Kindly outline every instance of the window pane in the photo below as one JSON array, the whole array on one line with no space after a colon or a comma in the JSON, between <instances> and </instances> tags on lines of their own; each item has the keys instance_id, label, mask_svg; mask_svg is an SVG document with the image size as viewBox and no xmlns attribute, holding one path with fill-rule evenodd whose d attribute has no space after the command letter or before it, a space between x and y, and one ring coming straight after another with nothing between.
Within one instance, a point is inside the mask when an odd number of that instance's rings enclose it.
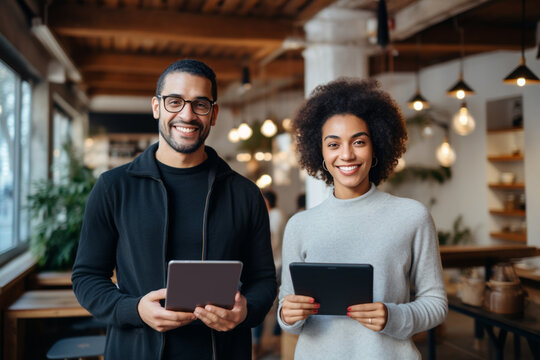
<instances>
[{"instance_id":1,"label":"window pane","mask_svg":"<svg viewBox=\"0 0 540 360\"><path fill-rule=\"evenodd\" d=\"M66 179L69 174L69 155L64 147L65 144L70 140L71 128L71 120L64 112L55 109L53 117L54 130L53 141L53 179L54 183L59 183L61 180Z\"/></svg>"},{"instance_id":2,"label":"window pane","mask_svg":"<svg viewBox=\"0 0 540 360\"><path fill-rule=\"evenodd\" d=\"M13 193L14 189L14 179L15 143L14 139L15 133L15 109L16 77L14 73L0 61L0 253L14 246L14 238L13 234L14 226L14 214L15 198Z\"/></svg>"},{"instance_id":3,"label":"window pane","mask_svg":"<svg viewBox=\"0 0 540 360\"><path fill-rule=\"evenodd\" d=\"M27 208L27 200L30 190L30 170L31 168L30 163L31 143L30 145L31 135L30 131L31 127L31 85L27 82L22 82L22 89L21 109L20 134L21 137L20 142L21 148L20 159L21 163L20 168L20 196L19 239L22 241L26 241L29 237L30 221L29 212Z\"/></svg>"}]
</instances>

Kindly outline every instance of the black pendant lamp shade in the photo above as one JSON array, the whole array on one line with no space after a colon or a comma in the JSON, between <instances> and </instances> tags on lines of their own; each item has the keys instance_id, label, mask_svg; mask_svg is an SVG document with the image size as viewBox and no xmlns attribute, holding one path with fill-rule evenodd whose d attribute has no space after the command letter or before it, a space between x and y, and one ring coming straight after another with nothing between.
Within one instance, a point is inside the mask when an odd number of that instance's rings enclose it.
<instances>
[{"instance_id":1,"label":"black pendant lamp shade","mask_svg":"<svg viewBox=\"0 0 540 360\"><path fill-rule=\"evenodd\" d=\"M462 91L464 96L470 96L475 94L475 91L463 81L463 77L461 73L458 82L453 86L449 89L447 91L447 95L455 97L458 97L458 92Z\"/></svg>"},{"instance_id":2,"label":"black pendant lamp shade","mask_svg":"<svg viewBox=\"0 0 540 360\"><path fill-rule=\"evenodd\" d=\"M522 31L521 48L521 52L520 65L512 71L509 75L504 78L503 83L521 86L540 83L540 79L526 66L525 61L524 51L525 47L525 0L522 0Z\"/></svg>"}]
</instances>

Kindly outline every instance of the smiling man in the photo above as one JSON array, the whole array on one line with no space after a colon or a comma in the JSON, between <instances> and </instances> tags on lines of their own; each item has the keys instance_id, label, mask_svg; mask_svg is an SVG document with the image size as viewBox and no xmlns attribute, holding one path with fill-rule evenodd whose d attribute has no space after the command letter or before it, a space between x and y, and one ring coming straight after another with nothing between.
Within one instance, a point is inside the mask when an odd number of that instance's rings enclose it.
<instances>
[{"instance_id":1,"label":"smiling man","mask_svg":"<svg viewBox=\"0 0 540 360\"><path fill-rule=\"evenodd\" d=\"M152 103L153 117L158 120L159 141L131 162L101 175L88 200L77 257L73 270L73 288L80 303L96 317L108 324L105 359L251 359L251 328L262 322L276 295L276 284L267 211L260 191L253 183L232 170L205 141L216 122L218 113L216 76L208 66L196 60L180 60L170 65L160 76ZM210 305L196 308L194 312L178 312L166 310L162 305L166 295L167 263L171 260L208 260L239 260L244 262L240 285L232 310ZM109 279L116 268L117 285Z\"/></svg>"}]
</instances>

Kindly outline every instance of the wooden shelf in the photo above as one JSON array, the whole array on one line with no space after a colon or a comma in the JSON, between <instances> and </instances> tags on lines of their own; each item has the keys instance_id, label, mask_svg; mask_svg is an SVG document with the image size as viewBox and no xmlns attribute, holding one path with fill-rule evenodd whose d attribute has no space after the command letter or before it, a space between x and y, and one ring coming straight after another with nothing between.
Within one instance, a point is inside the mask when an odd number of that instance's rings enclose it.
<instances>
[{"instance_id":1,"label":"wooden shelf","mask_svg":"<svg viewBox=\"0 0 540 360\"><path fill-rule=\"evenodd\" d=\"M487 132L488 134L503 133L512 132L516 132L523 131L523 127L511 127L509 128L504 128L492 129L488 129Z\"/></svg>"},{"instance_id":2,"label":"wooden shelf","mask_svg":"<svg viewBox=\"0 0 540 360\"><path fill-rule=\"evenodd\" d=\"M490 161L499 162L508 162L521 161L525 160L523 154L519 154L517 155L504 155L488 156L488 160Z\"/></svg>"},{"instance_id":3,"label":"wooden shelf","mask_svg":"<svg viewBox=\"0 0 540 360\"><path fill-rule=\"evenodd\" d=\"M519 217L525 217L526 215L526 211L522 210L512 210L510 211L504 210L490 209L489 212L494 215L506 216Z\"/></svg>"},{"instance_id":4,"label":"wooden shelf","mask_svg":"<svg viewBox=\"0 0 540 360\"><path fill-rule=\"evenodd\" d=\"M494 238L510 241L522 243L526 243L526 234L524 233L508 232L490 232L490 236Z\"/></svg>"},{"instance_id":5,"label":"wooden shelf","mask_svg":"<svg viewBox=\"0 0 540 360\"><path fill-rule=\"evenodd\" d=\"M489 183L488 185L490 189L509 190L524 190L526 184L522 183L505 184L503 183Z\"/></svg>"}]
</instances>

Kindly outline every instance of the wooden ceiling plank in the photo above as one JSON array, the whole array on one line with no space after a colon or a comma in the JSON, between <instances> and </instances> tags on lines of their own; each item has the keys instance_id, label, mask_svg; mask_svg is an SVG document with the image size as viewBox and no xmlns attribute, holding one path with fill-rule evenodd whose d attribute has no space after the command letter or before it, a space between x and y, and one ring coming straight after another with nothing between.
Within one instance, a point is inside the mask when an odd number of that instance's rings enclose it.
<instances>
[{"instance_id":1,"label":"wooden ceiling plank","mask_svg":"<svg viewBox=\"0 0 540 360\"><path fill-rule=\"evenodd\" d=\"M296 15L301 7L305 4L307 0L289 0L283 9L283 12L285 15L292 16Z\"/></svg>"},{"instance_id":2,"label":"wooden ceiling plank","mask_svg":"<svg viewBox=\"0 0 540 360\"><path fill-rule=\"evenodd\" d=\"M219 6L220 0L206 0L201 10L204 13L214 13L218 11L219 10Z\"/></svg>"},{"instance_id":3,"label":"wooden ceiling plank","mask_svg":"<svg viewBox=\"0 0 540 360\"><path fill-rule=\"evenodd\" d=\"M394 17L395 23L395 29L391 31L390 36L391 40L394 41L405 39L433 25L441 22L467 10L476 7L485 2L491 0L455 0L451 1L445 0L419 0L396 13Z\"/></svg>"},{"instance_id":4,"label":"wooden ceiling plank","mask_svg":"<svg viewBox=\"0 0 540 360\"><path fill-rule=\"evenodd\" d=\"M237 10L240 4L241 0L224 0L226 1L222 4L220 12L223 14L231 14Z\"/></svg>"},{"instance_id":5,"label":"wooden ceiling plank","mask_svg":"<svg viewBox=\"0 0 540 360\"><path fill-rule=\"evenodd\" d=\"M248 15L253 9L257 4L260 1L258 0L245 0L240 8L237 13L242 16Z\"/></svg>"},{"instance_id":6,"label":"wooden ceiling plank","mask_svg":"<svg viewBox=\"0 0 540 360\"><path fill-rule=\"evenodd\" d=\"M62 2L52 4L48 23L54 31L63 36L85 37L98 36L112 36L117 35L196 43L217 44L232 46L236 45L256 47L281 44L282 39L291 33L293 28L293 22L288 20L274 19L249 18L234 16L222 16L210 14L199 14L173 13L169 11L149 9L145 10L133 9L107 9L98 7Z\"/></svg>"},{"instance_id":7,"label":"wooden ceiling plank","mask_svg":"<svg viewBox=\"0 0 540 360\"><path fill-rule=\"evenodd\" d=\"M296 20L301 23L305 23L313 17L320 11L335 2L335 0L313 0L310 4L305 7L298 16Z\"/></svg>"}]
</instances>

